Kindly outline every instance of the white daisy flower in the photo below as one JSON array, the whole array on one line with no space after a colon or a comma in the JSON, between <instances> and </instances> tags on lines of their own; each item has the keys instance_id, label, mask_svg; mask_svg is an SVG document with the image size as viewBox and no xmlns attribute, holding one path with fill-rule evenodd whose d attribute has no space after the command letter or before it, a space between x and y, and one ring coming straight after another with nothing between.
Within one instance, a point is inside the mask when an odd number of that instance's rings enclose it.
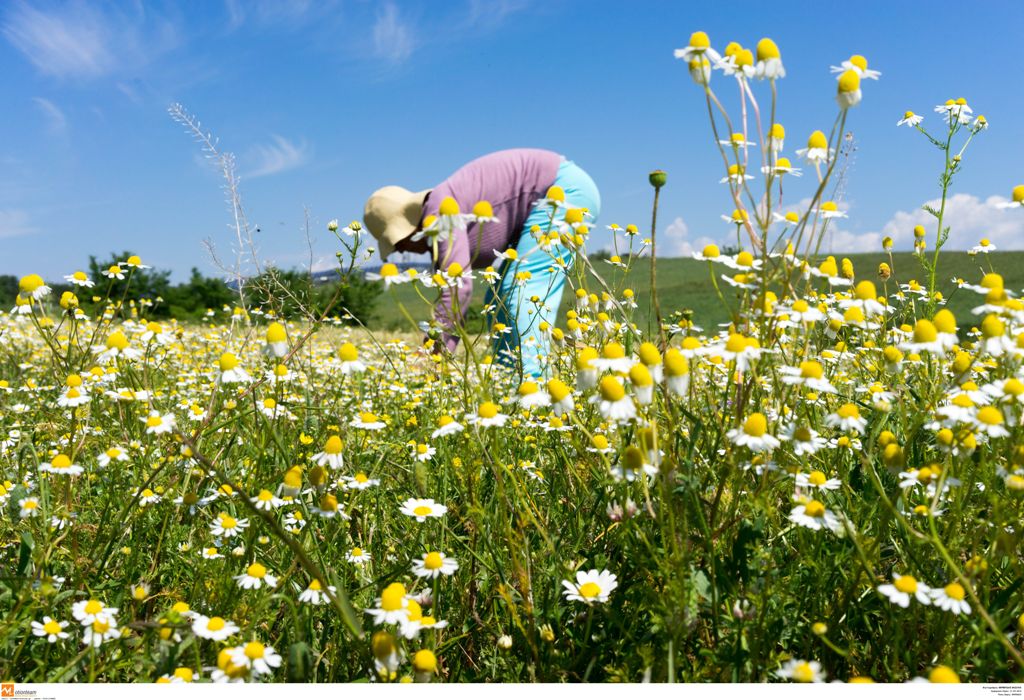
<instances>
[{"instance_id":1,"label":"white daisy flower","mask_svg":"<svg viewBox=\"0 0 1024 700\"><path fill-rule=\"evenodd\" d=\"M576 576L576 581L563 580L562 584L565 589L563 593L568 600L584 602L588 605L607 602L610 594L618 586L617 577L606 569L601 571L592 569L588 571L577 571Z\"/></svg>"}]
</instances>

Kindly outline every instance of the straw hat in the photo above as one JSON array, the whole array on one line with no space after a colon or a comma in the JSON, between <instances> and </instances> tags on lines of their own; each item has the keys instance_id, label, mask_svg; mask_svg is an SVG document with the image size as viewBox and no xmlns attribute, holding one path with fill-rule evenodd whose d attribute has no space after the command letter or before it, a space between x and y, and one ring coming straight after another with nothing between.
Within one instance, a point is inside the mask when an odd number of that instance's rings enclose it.
<instances>
[{"instance_id":1,"label":"straw hat","mask_svg":"<svg viewBox=\"0 0 1024 700\"><path fill-rule=\"evenodd\" d=\"M424 202L430 190L412 192L402 187L393 185L383 187L374 192L366 202L364 212L364 224L378 242L380 254L382 260L392 253L399 242L415 233L419 226L422 217Z\"/></svg>"}]
</instances>

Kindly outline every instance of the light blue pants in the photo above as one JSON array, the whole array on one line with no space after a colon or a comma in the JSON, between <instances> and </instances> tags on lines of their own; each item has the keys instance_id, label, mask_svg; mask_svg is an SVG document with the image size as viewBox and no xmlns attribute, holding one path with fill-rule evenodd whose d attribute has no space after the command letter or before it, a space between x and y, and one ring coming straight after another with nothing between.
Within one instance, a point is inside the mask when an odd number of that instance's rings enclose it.
<instances>
[{"instance_id":1,"label":"light blue pants","mask_svg":"<svg viewBox=\"0 0 1024 700\"><path fill-rule=\"evenodd\" d=\"M547 369L550 344L548 334L539 329L544 321L554 327L565 284L565 273L554 264L554 259L560 257L566 262L566 267L571 268L574 258L573 251L561 245L554 245L546 251L541 249L529 231L534 224L546 232L551 224L551 206L534 206L524 224L517 246L518 260L505 262L500 271L501 279L496 285L489 288L485 300L485 307L496 306L490 321L506 325L510 332L499 334L494 342L495 359L505 365L521 368L524 376L542 377ZM553 184L563 188L568 206L587 209L595 221L600 214L600 195L594 182L584 170L571 161L562 161ZM530 272L530 280L516 284L517 273ZM561 207L555 221L562 222L566 210Z\"/></svg>"}]
</instances>

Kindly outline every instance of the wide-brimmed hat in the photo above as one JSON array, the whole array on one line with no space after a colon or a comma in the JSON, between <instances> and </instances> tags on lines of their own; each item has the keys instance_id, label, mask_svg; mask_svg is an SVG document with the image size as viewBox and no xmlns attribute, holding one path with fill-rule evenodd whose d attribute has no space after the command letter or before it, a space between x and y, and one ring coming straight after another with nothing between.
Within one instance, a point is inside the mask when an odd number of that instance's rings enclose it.
<instances>
[{"instance_id":1,"label":"wide-brimmed hat","mask_svg":"<svg viewBox=\"0 0 1024 700\"><path fill-rule=\"evenodd\" d=\"M430 190L413 192L399 186L390 185L380 188L371 195L366 202L364 210L364 224L378 242L380 255L382 260L395 250L396 244L416 232L422 216L425 199Z\"/></svg>"}]
</instances>

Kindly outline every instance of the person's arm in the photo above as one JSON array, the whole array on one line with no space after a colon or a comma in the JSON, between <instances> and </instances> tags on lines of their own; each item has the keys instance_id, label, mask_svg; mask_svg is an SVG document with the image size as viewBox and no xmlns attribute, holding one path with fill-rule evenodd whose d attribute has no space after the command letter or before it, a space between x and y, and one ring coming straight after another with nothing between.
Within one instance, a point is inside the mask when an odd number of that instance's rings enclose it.
<instances>
[{"instance_id":1,"label":"person's arm","mask_svg":"<svg viewBox=\"0 0 1024 700\"><path fill-rule=\"evenodd\" d=\"M434 316L435 320L444 330L442 341L449 352L454 351L459 341L459 337L454 327L462 322L471 302L473 287L472 279L468 274L471 263L467 230L463 228L453 232L450 237L443 235L438 239L438 256L434 264L436 271L443 274L454 264L459 265L466 275L460 287L443 289L440 299L435 307Z\"/></svg>"}]
</instances>

